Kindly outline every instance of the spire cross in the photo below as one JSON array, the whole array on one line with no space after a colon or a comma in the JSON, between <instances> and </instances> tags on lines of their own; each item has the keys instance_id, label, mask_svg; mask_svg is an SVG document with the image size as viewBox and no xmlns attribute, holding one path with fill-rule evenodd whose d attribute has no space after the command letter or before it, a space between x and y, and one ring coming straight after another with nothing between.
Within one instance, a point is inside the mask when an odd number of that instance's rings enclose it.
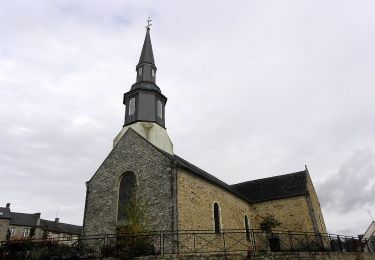
<instances>
[{"instance_id":1,"label":"spire cross","mask_svg":"<svg viewBox=\"0 0 375 260\"><path fill-rule=\"evenodd\" d=\"M152 26L151 21L153 21L149 18L151 17L148 17L147 22L147 26L144 28L150 29L150 26Z\"/></svg>"}]
</instances>

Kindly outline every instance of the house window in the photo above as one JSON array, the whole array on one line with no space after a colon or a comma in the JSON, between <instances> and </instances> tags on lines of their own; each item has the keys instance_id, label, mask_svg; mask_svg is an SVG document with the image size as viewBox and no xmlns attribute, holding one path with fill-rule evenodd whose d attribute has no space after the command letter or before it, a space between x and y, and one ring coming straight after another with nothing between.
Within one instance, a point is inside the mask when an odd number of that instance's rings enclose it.
<instances>
[{"instance_id":1,"label":"house window","mask_svg":"<svg viewBox=\"0 0 375 260\"><path fill-rule=\"evenodd\" d=\"M157 116L160 118L164 117L163 116L163 110L162 103L159 99L157 102Z\"/></svg>"},{"instance_id":2,"label":"house window","mask_svg":"<svg viewBox=\"0 0 375 260\"><path fill-rule=\"evenodd\" d=\"M14 236L16 228L17 227L10 227L10 232L11 236Z\"/></svg>"},{"instance_id":3,"label":"house window","mask_svg":"<svg viewBox=\"0 0 375 260\"><path fill-rule=\"evenodd\" d=\"M129 104L129 110L128 114L131 115L133 115L135 112L135 98L131 98L133 99L130 99Z\"/></svg>"},{"instance_id":4,"label":"house window","mask_svg":"<svg viewBox=\"0 0 375 260\"><path fill-rule=\"evenodd\" d=\"M215 201L213 209L214 211L214 230L216 234L221 233L221 229L220 216L220 208L218 203L216 202Z\"/></svg>"},{"instance_id":5,"label":"house window","mask_svg":"<svg viewBox=\"0 0 375 260\"><path fill-rule=\"evenodd\" d=\"M126 223L126 219L127 220L129 207L127 207L132 200L133 199L135 186L136 181L135 176L133 173L129 172L124 174L120 182L119 189L118 211L117 222L121 221Z\"/></svg>"},{"instance_id":6,"label":"house window","mask_svg":"<svg viewBox=\"0 0 375 260\"><path fill-rule=\"evenodd\" d=\"M141 76L143 71L141 66L138 70L138 76Z\"/></svg>"},{"instance_id":7,"label":"house window","mask_svg":"<svg viewBox=\"0 0 375 260\"><path fill-rule=\"evenodd\" d=\"M28 228L24 228L22 233L22 237L28 237L29 235L29 229Z\"/></svg>"},{"instance_id":8,"label":"house window","mask_svg":"<svg viewBox=\"0 0 375 260\"><path fill-rule=\"evenodd\" d=\"M250 239L250 231L248 217L246 214L244 218L245 227L246 237L249 242Z\"/></svg>"}]
</instances>

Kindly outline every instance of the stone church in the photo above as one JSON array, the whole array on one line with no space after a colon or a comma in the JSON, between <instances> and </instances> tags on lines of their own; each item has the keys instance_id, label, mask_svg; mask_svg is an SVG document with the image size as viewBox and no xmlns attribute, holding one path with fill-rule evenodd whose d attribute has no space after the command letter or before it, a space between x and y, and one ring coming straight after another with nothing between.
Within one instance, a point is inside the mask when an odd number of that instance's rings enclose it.
<instances>
[{"instance_id":1,"label":"stone church","mask_svg":"<svg viewBox=\"0 0 375 260\"><path fill-rule=\"evenodd\" d=\"M121 212L120 207L129 200L129 195L133 194L147 202L147 213L154 230L176 231L187 230L211 230L218 233L230 229L259 229L260 223L265 216L271 215L282 224L277 228L283 230L306 231L320 233L327 233L318 198L307 168L294 173L229 185L173 153L173 145L166 130L166 116L165 109L167 100L156 83L157 68L154 59L149 29L148 27L136 71L136 81L124 95L123 102L125 106L125 121L122 129L114 140L112 150L86 185L86 198L83 227L83 235L111 234L116 232L119 221L126 221L126 215Z\"/></svg>"}]
</instances>

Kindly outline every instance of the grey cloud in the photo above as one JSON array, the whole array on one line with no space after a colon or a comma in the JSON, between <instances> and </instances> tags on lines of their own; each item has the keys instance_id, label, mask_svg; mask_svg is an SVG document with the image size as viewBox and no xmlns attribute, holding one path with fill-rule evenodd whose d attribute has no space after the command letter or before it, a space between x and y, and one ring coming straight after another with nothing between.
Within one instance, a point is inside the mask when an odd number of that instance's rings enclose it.
<instances>
[{"instance_id":1,"label":"grey cloud","mask_svg":"<svg viewBox=\"0 0 375 260\"><path fill-rule=\"evenodd\" d=\"M373 148L368 148L355 151L352 155L341 164L337 172L327 177L319 186L319 192L322 203L324 207L327 211L336 211L340 213L347 213L355 210L375 207L375 181L374 177L375 167L375 153Z\"/></svg>"}]
</instances>

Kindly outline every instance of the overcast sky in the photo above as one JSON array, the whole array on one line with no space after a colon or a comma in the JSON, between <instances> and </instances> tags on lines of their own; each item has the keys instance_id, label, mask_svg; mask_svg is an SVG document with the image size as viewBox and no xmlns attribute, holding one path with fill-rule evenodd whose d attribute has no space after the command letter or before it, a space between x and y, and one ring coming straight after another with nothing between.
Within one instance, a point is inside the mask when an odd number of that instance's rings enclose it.
<instances>
[{"instance_id":1,"label":"overcast sky","mask_svg":"<svg viewBox=\"0 0 375 260\"><path fill-rule=\"evenodd\" d=\"M6 0L0 2L0 206L10 201L12 210L18 212L42 212L42 218L52 219L58 214L62 222L82 224L85 195L85 182L89 180L111 149L113 139L122 127L124 115L122 96L135 81L135 70L144 40L146 20L149 15L153 22L151 34L157 71L157 84L168 98L166 109L166 126L173 143L175 153L230 184L303 170L306 163L318 193L329 232L354 235L363 233L371 221L368 211L375 213L375 1L333 1L197 1L124 1L104 0L24 1Z\"/></svg>"}]
</instances>

